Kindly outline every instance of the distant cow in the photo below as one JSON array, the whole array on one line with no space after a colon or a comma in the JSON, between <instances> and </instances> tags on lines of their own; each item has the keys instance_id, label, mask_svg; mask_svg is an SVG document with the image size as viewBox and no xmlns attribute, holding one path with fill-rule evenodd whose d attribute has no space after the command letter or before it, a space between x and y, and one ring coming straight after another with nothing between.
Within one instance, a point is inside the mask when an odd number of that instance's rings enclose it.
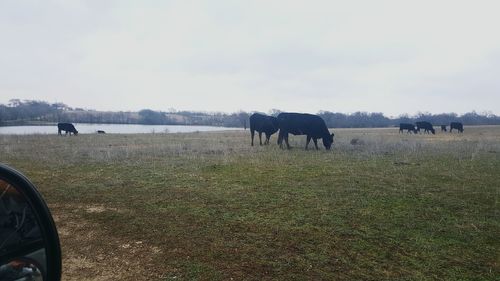
<instances>
[{"instance_id":1,"label":"distant cow","mask_svg":"<svg viewBox=\"0 0 500 281\"><path fill-rule=\"evenodd\" d=\"M404 130L407 130L407 133L411 133L412 132L416 134L417 132L417 131L414 124L404 123L400 123L400 126L399 133L403 133Z\"/></svg>"},{"instance_id":2,"label":"distant cow","mask_svg":"<svg viewBox=\"0 0 500 281\"><path fill-rule=\"evenodd\" d=\"M77 136L78 132L76 129L73 124L69 123L59 123L57 124L58 128L58 134L61 135L62 135L61 131L65 131L65 134L68 134L68 132L71 136L72 132L75 136L76 134Z\"/></svg>"},{"instance_id":3,"label":"distant cow","mask_svg":"<svg viewBox=\"0 0 500 281\"><path fill-rule=\"evenodd\" d=\"M425 129L424 130L425 133L429 133L429 131L433 134L435 134L435 131L431 123L429 122L423 121L419 121L421 122L416 122L417 130L419 133L421 129Z\"/></svg>"},{"instance_id":4,"label":"distant cow","mask_svg":"<svg viewBox=\"0 0 500 281\"><path fill-rule=\"evenodd\" d=\"M102 130L97 130L97 133L100 134L105 134L106 132Z\"/></svg>"},{"instance_id":5,"label":"distant cow","mask_svg":"<svg viewBox=\"0 0 500 281\"><path fill-rule=\"evenodd\" d=\"M271 135L277 132L279 128L278 127L278 122L276 117L264 115L257 113L253 113L249 118L250 122L251 142L252 147L254 143L254 134L256 130L259 134L260 145L262 145L262 133L265 133L266 139L264 144L269 144L269 142Z\"/></svg>"},{"instance_id":6,"label":"distant cow","mask_svg":"<svg viewBox=\"0 0 500 281\"><path fill-rule=\"evenodd\" d=\"M445 125L441 125L441 132L447 132L447 126Z\"/></svg>"},{"instance_id":7,"label":"distant cow","mask_svg":"<svg viewBox=\"0 0 500 281\"><path fill-rule=\"evenodd\" d=\"M459 131L457 132L463 133L463 124L459 122L451 122L450 125L450 133L454 130L452 129L456 129Z\"/></svg>"},{"instance_id":8,"label":"distant cow","mask_svg":"<svg viewBox=\"0 0 500 281\"><path fill-rule=\"evenodd\" d=\"M312 139L317 150L318 148L316 139L321 138L326 149L329 150L333 142L334 133L330 134L326 125L323 119L317 115L296 113L281 113L277 116L280 132L279 130L278 143L282 147L283 140L285 141L287 148L291 148L288 141L288 134L290 133L294 135L306 135L307 139L305 148L306 150L311 139Z\"/></svg>"}]
</instances>

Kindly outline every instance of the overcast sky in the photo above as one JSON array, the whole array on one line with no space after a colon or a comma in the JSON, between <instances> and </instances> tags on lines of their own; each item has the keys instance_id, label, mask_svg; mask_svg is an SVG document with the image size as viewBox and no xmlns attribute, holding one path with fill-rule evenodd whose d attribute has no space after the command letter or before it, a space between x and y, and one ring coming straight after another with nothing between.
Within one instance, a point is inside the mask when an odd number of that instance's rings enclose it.
<instances>
[{"instance_id":1,"label":"overcast sky","mask_svg":"<svg viewBox=\"0 0 500 281\"><path fill-rule=\"evenodd\" d=\"M382 112L390 116L421 111L435 113L448 112L489 111L500 115L500 1L421 1L331 1L257 1L188 1L105 1L46 1L1 0L0 5L0 104L14 98L62 102L71 106L105 110L174 109L233 112L241 110L266 112L271 109L314 113L321 110L349 113L357 111Z\"/></svg>"}]
</instances>

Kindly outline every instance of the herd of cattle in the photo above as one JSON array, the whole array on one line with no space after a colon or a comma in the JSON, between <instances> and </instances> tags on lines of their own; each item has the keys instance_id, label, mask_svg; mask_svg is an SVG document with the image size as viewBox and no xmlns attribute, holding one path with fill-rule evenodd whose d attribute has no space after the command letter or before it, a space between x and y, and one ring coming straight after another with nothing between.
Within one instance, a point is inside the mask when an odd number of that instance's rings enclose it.
<instances>
[{"instance_id":1,"label":"herd of cattle","mask_svg":"<svg viewBox=\"0 0 500 281\"><path fill-rule=\"evenodd\" d=\"M264 133L266 138L263 144L269 144L270 137L279 130L278 139L278 145L282 148L284 140L287 148L291 148L288 142L288 134L299 135L306 135L307 137L305 149L307 149L311 139L312 139L317 150L317 139L321 138L326 149L329 150L333 142L334 134L329 132L325 122L322 118L316 115L297 113L281 113L276 117L256 113L250 116L250 123L251 143L252 147L254 143L254 135L256 130L259 134L260 145L262 145L262 133ZM430 133L435 134L435 130L430 122L424 121L420 121L415 124L401 123L399 132L402 133L406 130L408 134L413 132L416 134L422 131L425 133ZM450 133L455 129L459 132L463 134L463 124L459 122L451 122L450 127ZM441 125L441 131L447 132L447 125Z\"/></svg>"},{"instance_id":2,"label":"herd of cattle","mask_svg":"<svg viewBox=\"0 0 500 281\"><path fill-rule=\"evenodd\" d=\"M423 129L425 134L426 133L430 133L435 134L435 131L432 124L430 122L424 121L416 122L416 124L402 123L401 122L399 132L402 133L406 130L408 134L413 132L415 134L419 133ZM455 128L458 132L463 133L463 124L459 122L451 122L450 125L450 134ZM442 133L447 131L447 125L440 125Z\"/></svg>"},{"instance_id":3,"label":"herd of cattle","mask_svg":"<svg viewBox=\"0 0 500 281\"><path fill-rule=\"evenodd\" d=\"M259 136L260 145L262 145L262 133L266 134L264 144L269 144L271 135L279 131L277 144L283 148L283 140L287 148L290 148L289 141L289 134L298 135L306 135L306 144L305 149L307 149L310 142L312 139L316 149L318 149L317 140L322 139L323 145L327 150L331 149L333 142L334 134L329 132L328 128L324 120L319 116L311 114L299 113L280 113L277 117L254 113L249 118L250 122L251 144L253 147L255 132L258 132ZM435 130L430 122L420 121L415 124L401 123L399 129L399 133L407 132L417 134L422 130L426 133L430 133L435 134ZM72 123L58 123L58 134L61 135L63 130L67 134L73 134L77 136L78 132ZM455 129L459 132L463 134L463 124L459 122L451 122L450 127L450 133ZM441 125L441 131L447 132L447 125ZM100 134L106 133L103 131L96 131Z\"/></svg>"}]
</instances>

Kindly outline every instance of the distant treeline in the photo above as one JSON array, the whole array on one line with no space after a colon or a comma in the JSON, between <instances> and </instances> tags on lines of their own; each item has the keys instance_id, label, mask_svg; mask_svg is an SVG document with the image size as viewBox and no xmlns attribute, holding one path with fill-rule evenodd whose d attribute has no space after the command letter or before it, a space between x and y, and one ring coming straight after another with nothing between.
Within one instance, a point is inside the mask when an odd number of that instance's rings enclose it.
<instances>
[{"instance_id":1,"label":"distant treeline","mask_svg":"<svg viewBox=\"0 0 500 281\"><path fill-rule=\"evenodd\" d=\"M459 115L455 113L443 113L439 114L423 113L419 113L414 116L410 116L406 114L398 116L397 118L389 118L380 113L376 113L356 112L351 114L337 113L325 111L322 111L318 113L325 121L329 127L346 128L386 127L399 126L400 123L414 123L418 121L427 121L435 125L449 125L451 121L461 122L465 125L500 125L500 116L488 113L479 114L473 111L462 115Z\"/></svg>"},{"instance_id":2,"label":"distant treeline","mask_svg":"<svg viewBox=\"0 0 500 281\"><path fill-rule=\"evenodd\" d=\"M0 125L44 124L61 122L82 123L144 124L153 125L203 125L233 127L248 127L248 117L253 113L241 111L229 114L217 112L213 113L171 110L167 112L144 109L138 112L109 112L72 108L62 103L50 103L42 101L13 99L6 105L0 103ZM323 118L329 127L334 128L392 127L397 126L401 123L414 123L418 121L428 121L435 125L444 125L456 120L466 125L500 125L500 117L493 114L472 112L461 115L454 113L444 113L440 114L420 113L414 116L402 115L396 118L389 118L380 113L357 112L349 114L326 111L316 113ZM273 108L267 114L276 116L281 111Z\"/></svg>"},{"instance_id":3,"label":"distant treeline","mask_svg":"<svg viewBox=\"0 0 500 281\"><path fill-rule=\"evenodd\" d=\"M242 111L230 114L224 113L213 113L182 111L171 111L167 112L144 109L137 112L127 112L121 111L117 112L88 110L80 108L73 108L61 103L50 103L43 101L14 99L9 101L9 104L0 104L0 126L12 125L39 124L44 124L61 122L80 123L123 124L171 125L203 125L233 127L247 127L249 114Z\"/></svg>"}]
</instances>

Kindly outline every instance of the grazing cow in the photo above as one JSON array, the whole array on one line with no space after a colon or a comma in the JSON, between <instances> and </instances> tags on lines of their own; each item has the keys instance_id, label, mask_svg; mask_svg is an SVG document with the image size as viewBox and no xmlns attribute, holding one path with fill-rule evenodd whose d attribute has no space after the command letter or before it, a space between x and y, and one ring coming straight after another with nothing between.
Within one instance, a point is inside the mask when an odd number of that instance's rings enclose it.
<instances>
[{"instance_id":1,"label":"grazing cow","mask_svg":"<svg viewBox=\"0 0 500 281\"><path fill-rule=\"evenodd\" d=\"M76 129L73 124L69 123L59 123L57 124L58 128L58 134L61 135L62 135L61 131L65 131L66 136L69 132L70 136L72 132L75 136L76 134L77 136L78 132Z\"/></svg>"},{"instance_id":2,"label":"grazing cow","mask_svg":"<svg viewBox=\"0 0 500 281\"><path fill-rule=\"evenodd\" d=\"M317 115L296 113L281 113L277 116L280 132L279 130L278 143L281 148L283 140L285 141L287 148L291 148L288 141L288 134L290 133L294 135L306 135L307 139L305 148L306 150L311 139L312 139L317 150L318 149L317 142L317 138L322 138L323 144L328 151L330 149L333 142L334 133L330 134L326 125L323 119Z\"/></svg>"},{"instance_id":3,"label":"grazing cow","mask_svg":"<svg viewBox=\"0 0 500 281\"><path fill-rule=\"evenodd\" d=\"M400 123L400 126L399 133L403 133L404 130L407 130L407 133L411 133L412 132L416 134L417 132L417 131L414 124L404 123Z\"/></svg>"},{"instance_id":4,"label":"grazing cow","mask_svg":"<svg viewBox=\"0 0 500 281\"><path fill-rule=\"evenodd\" d=\"M97 133L100 134L105 134L106 132L102 130L97 130Z\"/></svg>"},{"instance_id":5,"label":"grazing cow","mask_svg":"<svg viewBox=\"0 0 500 281\"><path fill-rule=\"evenodd\" d=\"M260 145L262 145L262 133L265 133L266 139L264 144L269 144L269 142L271 135L277 132L279 128L278 127L278 122L276 117L264 115L257 113L253 113L249 118L250 122L251 142L252 147L254 143L254 134L256 130L259 134Z\"/></svg>"},{"instance_id":6,"label":"grazing cow","mask_svg":"<svg viewBox=\"0 0 500 281\"><path fill-rule=\"evenodd\" d=\"M447 132L447 126L445 125L441 125L441 132Z\"/></svg>"},{"instance_id":7,"label":"grazing cow","mask_svg":"<svg viewBox=\"0 0 500 281\"><path fill-rule=\"evenodd\" d=\"M429 133L429 131L433 134L435 134L435 131L431 123L429 122L423 121L419 121L421 122L416 122L417 130L419 133L420 131L420 129L424 129L424 133Z\"/></svg>"},{"instance_id":8,"label":"grazing cow","mask_svg":"<svg viewBox=\"0 0 500 281\"><path fill-rule=\"evenodd\" d=\"M459 122L451 122L450 125L450 134L453 130L454 129L458 130L458 132L463 133L463 124Z\"/></svg>"}]
</instances>

